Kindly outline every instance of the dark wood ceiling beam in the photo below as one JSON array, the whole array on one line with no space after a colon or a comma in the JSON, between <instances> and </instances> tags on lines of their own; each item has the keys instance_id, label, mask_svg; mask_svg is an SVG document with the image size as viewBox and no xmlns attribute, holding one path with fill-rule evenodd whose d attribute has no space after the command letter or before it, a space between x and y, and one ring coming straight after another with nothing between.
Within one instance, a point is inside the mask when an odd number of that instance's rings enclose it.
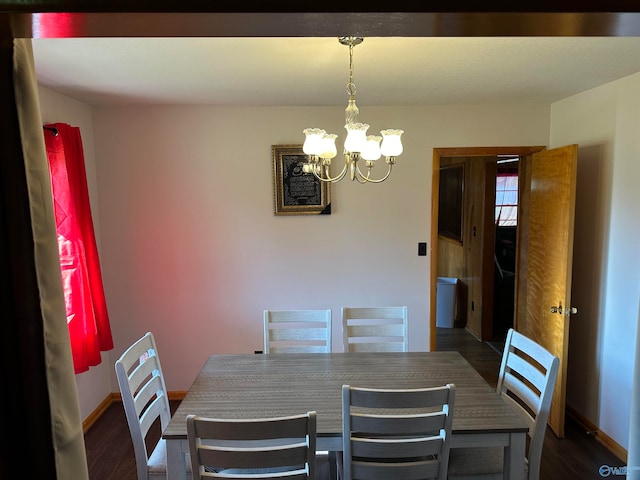
<instances>
[{"instance_id":1,"label":"dark wood ceiling beam","mask_svg":"<svg viewBox=\"0 0 640 480\"><path fill-rule=\"evenodd\" d=\"M65 13L8 13L14 37L25 38L119 37L336 37L345 35L372 36L433 36L437 37L458 36L464 37L479 36L640 36L640 12L519 13L515 12L498 13L354 12L240 13L228 13L90 12L69 12Z\"/></svg>"},{"instance_id":2,"label":"dark wood ceiling beam","mask_svg":"<svg viewBox=\"0 0 640 480\"><path fill-rule=\"evenodd\" d=\"M444 1L422 0L395 0L391 2L372 2L368 0L325 0L321 2L304 2L297 0L272 0L265 2L234 0L90 0L0 0L0 12L97 12L182 12L253 13L286 12L311 13L316 12L336 12L340 13L355 12L405 12L409 13L430 12L443 13L466 12L514 12L518 13L573 12L627 12L640 11L640 6L636 0L617 0L584 2L584 0L541 0L525 2L510 2L505 10L505 2L493 0L450 0Z\"/></svg>"}]
</instances>

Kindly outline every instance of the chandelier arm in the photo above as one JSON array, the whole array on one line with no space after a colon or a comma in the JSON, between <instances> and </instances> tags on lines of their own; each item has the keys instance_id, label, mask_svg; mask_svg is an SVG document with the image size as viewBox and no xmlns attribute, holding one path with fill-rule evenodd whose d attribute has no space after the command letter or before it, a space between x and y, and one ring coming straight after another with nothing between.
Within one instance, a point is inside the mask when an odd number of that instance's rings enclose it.
<instances>
[{"instance_id":1,"label":"chandelier arm","mask_svg":"<svg viewBox=\"0 0 640 480\"><path fill-rule=\"evenodd\" d=\"M371 171L371 167L368 167L367 174L365 175L361 172L360 168L356 164L357 173L356 178L358 178L358 182L363 184L366 183L381 183L389 177L391 173L393 164L388 162L388 170L385 176L381 178L375 179L370 177Z\"/></svg>"},{"instance_id":2,"label":"chandelier arm","mask_svg":"<svg viewBox=\"0 0 640 480\"><path fill-rule=\"evenodd\" d=\"M356 182L360 184L364 184L368 183L368 182L364 176L358 172L352 179L353 180L358 181Z\"/></svg>"},{"instance_id":3,"label":"chandelier arm","mask_svg":"<svg viewBox=\"0 0 640 480\"><path fill-rule=\"evenodd\" d=\"M346 174L347 170L347 165L346 162L341 172L335 177L331 177L329 174L329 166L319 165L320 171L324 170L326 174L326 177L321 174L319 175L316 168L313 168L312 172L317 179L323 182L327 182L334 183L339 181L343 179Z\"/></svg>"}]
</instances>

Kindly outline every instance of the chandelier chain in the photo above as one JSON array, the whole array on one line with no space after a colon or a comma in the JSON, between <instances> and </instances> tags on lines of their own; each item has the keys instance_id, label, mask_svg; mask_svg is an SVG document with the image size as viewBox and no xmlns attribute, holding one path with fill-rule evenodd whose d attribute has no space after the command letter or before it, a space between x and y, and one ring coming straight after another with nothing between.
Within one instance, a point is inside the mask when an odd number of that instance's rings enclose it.
<instances>
[{"instance_id":1,"label":"chandelier chain","mask_svg":"<svg viewBox=\"0 0 640 480\"><path fill-rule=\"evenodd\" d=\"M357 90L356 86L353 81L354 67L353 56L353 52L354 46L353 42L349 42L349 81L347 85L347 93L351 96L355 96Z\"/></svg>"}]
</instances>

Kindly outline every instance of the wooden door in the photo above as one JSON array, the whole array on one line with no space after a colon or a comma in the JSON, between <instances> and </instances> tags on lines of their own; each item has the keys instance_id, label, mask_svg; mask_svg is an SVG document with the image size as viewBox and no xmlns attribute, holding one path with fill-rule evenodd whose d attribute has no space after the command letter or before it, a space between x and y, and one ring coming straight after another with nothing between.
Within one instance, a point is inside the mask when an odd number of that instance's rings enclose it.
<instances>
[{"instance_id":1,"label":"wooden door","mask_svg":"<svg viewBox=\"0 0 640 480\"><path fill-rule=\"evenodd\" d=\"M574 218L577 165L577 144L554 149L541 151L523 159L520 174L522 187L520 200L518 244L515 329L542 345L561 359L549 417L549 424L558 437L564 438L567 359L570 311Z\"/></svg>"}]
</instances>

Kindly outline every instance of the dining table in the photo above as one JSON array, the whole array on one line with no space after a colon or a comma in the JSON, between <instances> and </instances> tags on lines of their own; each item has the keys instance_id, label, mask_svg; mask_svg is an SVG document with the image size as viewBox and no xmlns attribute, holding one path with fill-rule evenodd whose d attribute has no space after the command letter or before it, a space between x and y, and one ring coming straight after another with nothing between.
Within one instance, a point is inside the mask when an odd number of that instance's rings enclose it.
<instances>
[{"instance_id":1,"label":"dining table","mask_svg":"<svg viewBox=\"0 0 640 480\"><path fill-rule=\"evenodd\" d=\"M188 448L186 417L191 414L208 417L249 419L275 417L315 411L317 416L317 450L342 452L342 385L373 388L402 389L434 387L452 383L456 389L451 448L496 446L504 448L504 479L522 479L524 474L525 450L528 426L458 351L436 351L431 352L389 352L242 354L214 355L209 356L161 435L167 445L167 480L184 480L186 476L186 456Z\"/></svg>"}]
</instances>

